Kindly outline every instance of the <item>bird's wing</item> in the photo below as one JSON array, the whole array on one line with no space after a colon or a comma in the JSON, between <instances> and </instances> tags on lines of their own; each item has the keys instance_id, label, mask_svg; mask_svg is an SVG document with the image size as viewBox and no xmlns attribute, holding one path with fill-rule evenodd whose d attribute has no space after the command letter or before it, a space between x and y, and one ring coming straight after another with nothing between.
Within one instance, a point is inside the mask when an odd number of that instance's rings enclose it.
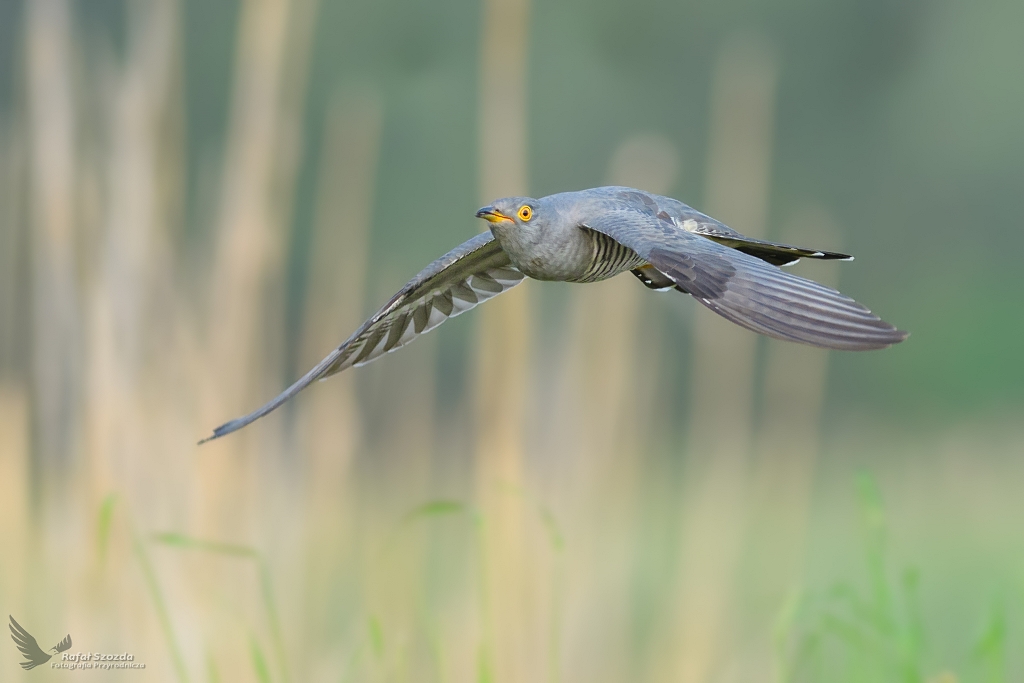
<instances>
[{"instance_id":1,"label":"bird's wing","mask_svg":"<svg viewBox=\"0 0 1024 683\"><path fill-rule=\"evenodd\" d=\"M72 645L72 639L68 633L53 649L58 653L64 652L69 649Z\"/></svg>"},{"instance_id":2,"label":"bird's wing","mask_svg":"<svg viewBox=\"0 0 1024 683\"><path fill-rule=\"evenodd\" d=\"M826 348L849 350L863 350L883 348L904 340L907 335L882 320L862 305L835 290L786 272L760 259L680 228L673 220L629 208L607 211L583 223L582 227L606 234L636 252L676 284L676 288L693 296L704 305L733 322L753 331L780 339Z\"/></svg>"},{"instance_id":3,"label":"bird's wing","mask_svg":"<svg viewBox=\"0 0 1024 683\"><path fill-rule=\"evenodd\" d=\"M317 379L325 378L349 367L363 365L406 344L445 321L518 284L525 276L512 266L507 255L488 231L474 237L430 264L407 284L344 342L290 387L258 410L220 426L201 443L229 434L268 414Z\"/></svg>"},{"instance_id":4,"label":"bird's wing","mask_svg":"<svg viewBox=\"0 0 1024 683\"><path fill-rule=\"evenodd\" d=\"M14 641L18 649L28 661L20 663L22 667L27 670L44 663L52 657L41 650L35 638L24 629L13 617L9 615L10 622L9 627Z\"/></svg>"},{"instance_id":5,"label":"bird's wing","mask_svg":"<svg viewBox=\"0 0 1024 683\"><path fill-rule=\"evenodd\" d=\"M738 236L729 236L705 233L698 229L693 232L701 234L718 243L750 255L777 266L782 266L794 264L801 258L809 258L825 260L853 260L852 256L842 253L810 249L804 248L747 237L737 233Z\"/></svg>"},{"instance_id":6,"label":"bird's wing","mask_svg":"<svg viewBox=\"0 0 1024 683\"><path fill-rule=\"evenodd\" d=\"M803 248L749 237L673 198L650 194L630 188L609 188L614 198L630 207L665 220L672 220L680 228L688 232L695 233L778 266L790 265L802 258L830 260L853 260L852 256L842 253Z\"/></svg>"}]
</instances>

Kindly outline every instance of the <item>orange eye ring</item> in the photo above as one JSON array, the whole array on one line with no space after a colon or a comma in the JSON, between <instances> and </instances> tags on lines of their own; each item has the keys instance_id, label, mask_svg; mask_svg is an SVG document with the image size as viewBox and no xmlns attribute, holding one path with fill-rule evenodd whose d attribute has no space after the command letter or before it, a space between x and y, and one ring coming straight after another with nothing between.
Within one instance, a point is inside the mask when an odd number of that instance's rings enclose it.
<instances>
[{"instance_id":1,"label":"orange eye ring","mask_svg":"<svg viewBox=\"0 0 1024 683\"><path fill-rule=\"evenodd\" d=\"M522 205L518 211L518 216L522 221L527 222L532 218L532 208L528 205Z\"/></svg>"}]
</instances>

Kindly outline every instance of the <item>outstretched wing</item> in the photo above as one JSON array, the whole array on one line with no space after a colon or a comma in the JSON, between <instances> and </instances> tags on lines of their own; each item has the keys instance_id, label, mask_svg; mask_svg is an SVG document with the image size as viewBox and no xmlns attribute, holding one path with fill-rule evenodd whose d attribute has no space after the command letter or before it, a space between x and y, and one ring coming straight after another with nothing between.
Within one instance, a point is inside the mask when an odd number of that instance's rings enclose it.
<instances>
[{"instance_id":1,"label":"outstretched wing","mask_svg":"<svg viewBox=\"0 0 1024 683\"><path fill-rule=\"evenodd\" d=\"M58 653L60 653L68 650L72 645L72 639L68 633L53 649Z\"/></svg>"},{"instance_id":2,"label":"outstretched wing","mask_svg":"<svg viewBox=\"0 0 1024 683\"><path fill-rule=\"evenodd\" d=\"M778 266L790 265L802 258L829 260L853 260L852 256L842 253L803 248L749 237L673 198L650 194L631 188L599 188L610 192L619 200L645 213L649 213L661 219L671 221L683 230L701 235L714 241Z\"/></svg>"},{"instance_id":3,"label":"outstretched wing","mask_svg":"<svg viewBox=\"0 0 1024 683\"><path fill-rule=\"evenodd\" d=\"M9 614L10 623L9 627L14 641L18 649L23 655L27 661L20 663L24 669L29 670L48 661L52 657L40 649L35 638L30 634Z\"/></svg>"},{"instance_id":4,"label":"outstretched wing","mask_svg":"<svg viewBox=\"0 0 1024 683\"><path fill-rule=\"evenodd\" d=\"M842 253L809 249L742 236L737 237L709 234L696 230L696 234L702 234L718 243L750 255L776 266L784 266L794 264L802 258L808 258L826 260L839 260L852 261L854 257Z\"/></svg>"},{"instance_id":5,"label":"outstretched wing","mask_svg":"<svg viewBox=\"0 0 1024 683\"><path fill-rule=\"evenodd\" d=\"M294 384L258 410L216 428L211 436L199 442L200 444L233 432L268 414L317 379L325 378L349 367L363 365L406 344L449 319L518 284L525 276L512 266L507 255L488 231L474 237L430 264L407 284L349 338Z\"/></svg>"},{"instance_id":6,"label":"outstretched wing","mask_svg":"<svg viewBox=\"0 0 1024 683\"><path fill-rule=\"evenodd\" d=\"M753 331L780 339L826 348L849 350L863 350L883 348L904 340L907 336L852 299L830 288L783 271L770 263L681 228L672 219L632 209L618 209L605 212L581 226L603 233L635 251L674 283L677 289L690 294L707 307L733 322Z\"/></svg>"}]
</instances>

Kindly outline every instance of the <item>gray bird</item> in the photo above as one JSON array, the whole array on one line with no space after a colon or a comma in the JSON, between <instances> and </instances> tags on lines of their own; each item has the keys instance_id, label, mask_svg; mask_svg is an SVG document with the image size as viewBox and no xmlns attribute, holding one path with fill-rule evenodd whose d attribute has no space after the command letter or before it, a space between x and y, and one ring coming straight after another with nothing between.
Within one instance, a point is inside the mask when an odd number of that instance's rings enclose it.
<instances>
[{"instance_id":1,"label":"gray bird","mask_svg":"<svg viewBox=\"0 0 1024 683\"><path fill-rule=\"evenodd\" d=\"M845 254L796 247L750 238L674 199L624 187L603 187L540 198L512 197L501 199L475 213L490 223L490 232L479 234L430 264L410 281L349 338L288 389L256 411L222 425L201 443L229 434L268 414L313 382L354 366L361 366L404 345L447 320L517 285L525 276L539 280L591 283L630 271L651 289L682 291L725 318L752 331L775 338L825 348L847 350L881 349L902 341L909 335L885 322L862 305L832 289L779 269L802 258L853 260Z\"/></svg>"}]
</instances>

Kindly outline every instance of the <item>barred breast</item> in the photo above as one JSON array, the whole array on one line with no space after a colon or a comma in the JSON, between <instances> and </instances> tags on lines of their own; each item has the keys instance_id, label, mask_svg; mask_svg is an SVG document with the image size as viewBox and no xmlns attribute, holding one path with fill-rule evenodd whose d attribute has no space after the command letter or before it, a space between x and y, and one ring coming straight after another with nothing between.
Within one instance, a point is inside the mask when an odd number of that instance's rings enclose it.
<instances>
[{"instance_id":1,"label":"barred breast","mask_svg":"<svg viewBox=\"0 0 1024 683\"><path fill-rule=\"evenodd\" d=\"M588 236L592 244L593 250L590 264L582 276L568 280L572 282L587 283L601 281L645 264L646 260L640 256L636 252L604 234L583 228L584 233Z\"/></svg>"}]
</instances>

